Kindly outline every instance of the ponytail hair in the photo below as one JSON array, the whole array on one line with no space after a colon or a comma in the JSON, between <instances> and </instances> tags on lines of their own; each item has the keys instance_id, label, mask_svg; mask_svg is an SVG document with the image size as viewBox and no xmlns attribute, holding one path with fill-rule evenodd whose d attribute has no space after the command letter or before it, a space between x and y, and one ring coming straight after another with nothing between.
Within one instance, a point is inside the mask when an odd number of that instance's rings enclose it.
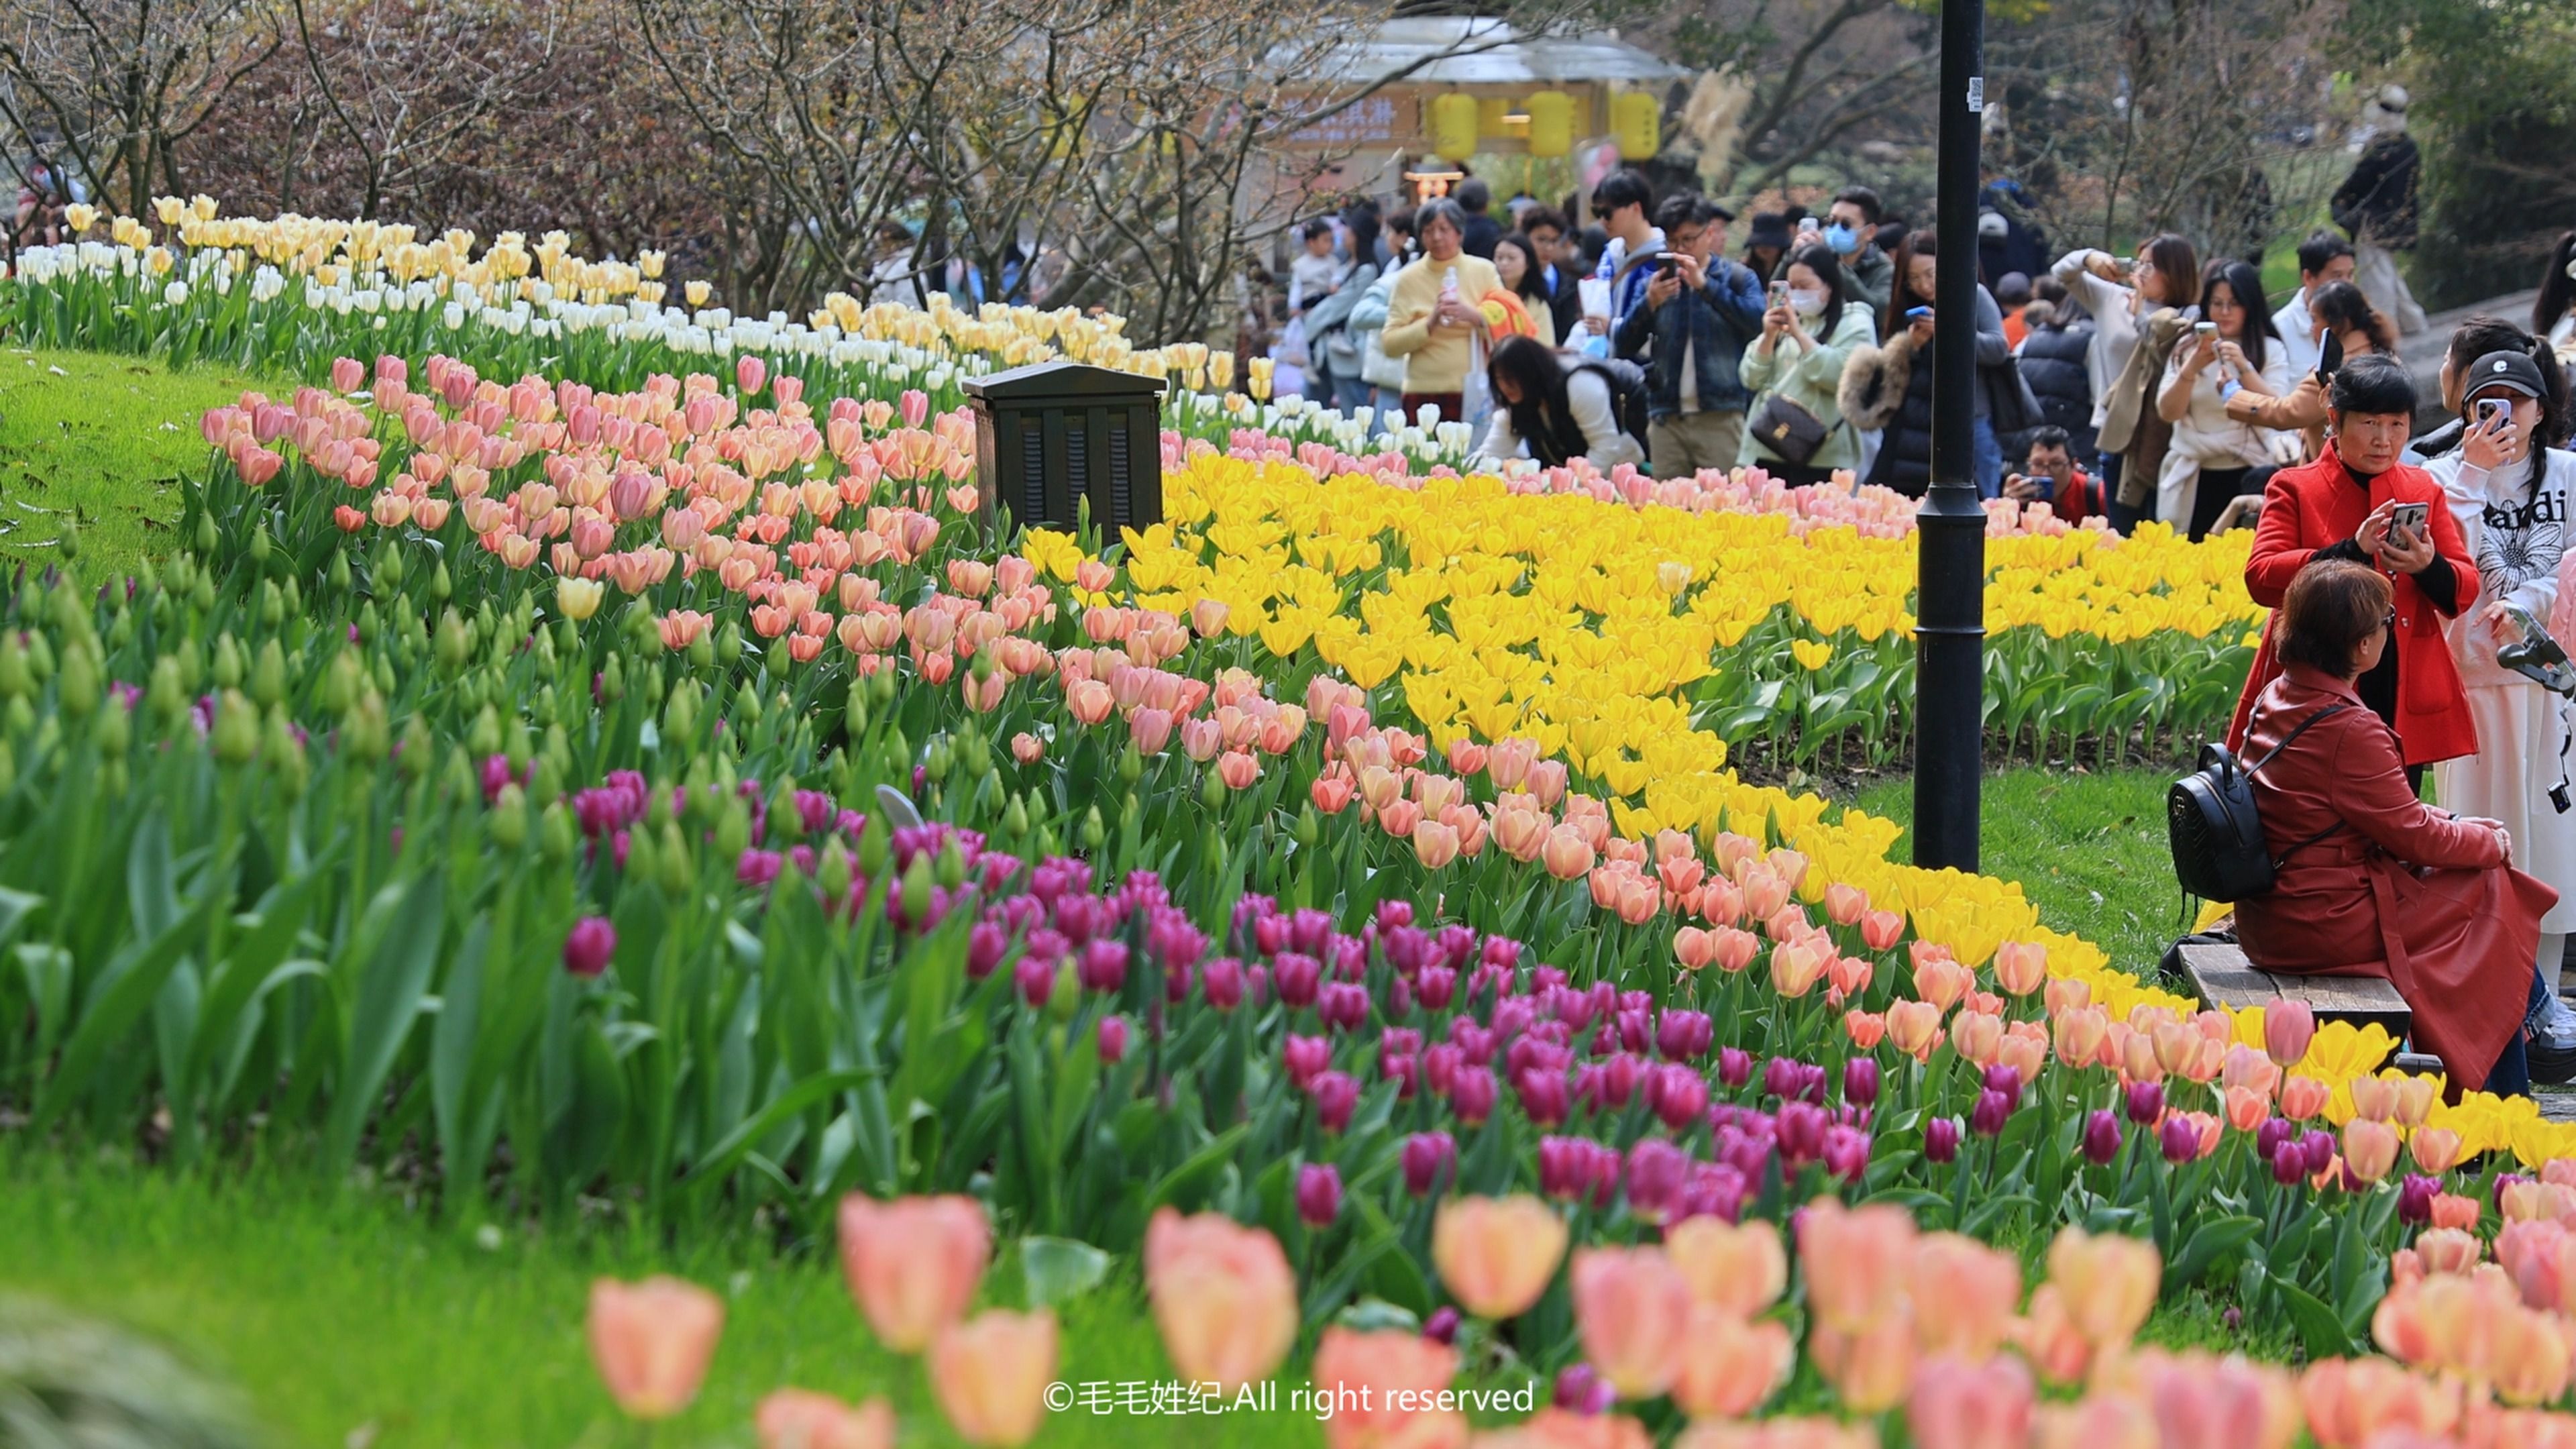
<instances>
[{"instance_id":1,"label":"ponytail hair","mask_svg":"<svg viewBox=\"0 0 2576 1449\"><path fill-rule=\"evenodd\" d=\"M2561 235L2552 249L2548 264L2540 279L2534 308L2532 331L2545 340L2576 304L2576 229Z\"/></svg>"},{"instance_id":2,"label":"ponytail hair","mask_svg":"<svg viewBox=\"0 0 2576 1449\"><path fill-rule=\"evenodd\" d=\"M2544 335L2532 338L2528 350L2543 379L2544 394L2540 401L2543 415L2533 443L2535 490L2540 474L2540 453L2543 448L2564 448L2576 426L2576 405L2571 405L2571 388L2567 371Z\"/></svg>"}]
</instances>

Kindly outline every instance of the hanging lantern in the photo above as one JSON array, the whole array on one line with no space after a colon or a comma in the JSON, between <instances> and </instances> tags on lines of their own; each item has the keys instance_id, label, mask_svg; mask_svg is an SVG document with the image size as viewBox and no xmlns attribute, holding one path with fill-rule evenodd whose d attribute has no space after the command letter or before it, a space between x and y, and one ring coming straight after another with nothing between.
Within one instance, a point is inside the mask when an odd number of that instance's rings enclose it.
<instances>
[{"instance_id":1,"label":"hanging lantern","mask_svg":"<svg viewBox=\"0 0 2576 1449\"><path fill-rule=\"evenodd\" d=\"M1463 161L1476 154L1478 134L1479 108L1476 98L1467 94L1452 92L1435 97L1430 105L1432 150L1439 156L1450 161Z\"/></svg>"},{"instance_id":2,"label":"hanging lantern","mask_svg":"<svg viewBox=\"0 0 2576 1449\"><path fill-rule=\"evenodd\" d=\"M1548 158L1564 156L1570 152L1573 129L1573 104L1571 95L1561 91L1549 90L1536 93L1527 98L1529 150L1533 157Z\"/></svg>"},{"instance_id":3,"label":"hanging lantern","mask_svg":"<svg viewBox=\"0 0 2576 1449\"><path fill-rule=\"evenodd\" d=\"M1507 121L1511 108L1509 99L1505 97L1488 96L1478 98L1478 124L1480 137L1499 137L1507 134Z\"/></svg>"},{"instance_id":4,"label":"hanging lantern","mask_svg":"<svg viewBox=\"0 0 2576 1449\"><path fill-rule=\"evenodd\" d=\"M1620 93L1611 102L1612 133L1624 158L1634 162L1653 158L1660 150L1660 102L1649 92L1631 90Z\"/></svg>"}]
</instances>

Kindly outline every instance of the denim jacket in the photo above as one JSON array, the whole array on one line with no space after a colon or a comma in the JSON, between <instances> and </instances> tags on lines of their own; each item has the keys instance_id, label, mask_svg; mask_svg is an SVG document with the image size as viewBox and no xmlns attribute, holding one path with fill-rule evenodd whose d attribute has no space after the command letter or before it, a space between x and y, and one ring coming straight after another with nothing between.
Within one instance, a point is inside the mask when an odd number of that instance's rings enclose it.
<instances>
[{"instance_id":1,"label":"denim jacket","mask_svg":"<svg viewBox=\"0 0 2576 1449\"><path fill-rule=\"evenodd\" d=\"M1622 317L1613 339L1617 356L1638 359L1652 342L1652 358L1646 361L1650 385L1649 414L1659 420L1680 411L1682 360L1687 346L1696 368L1698 408L1705 412L1746 411L1753 396L1738 376L1743 349L1759 335L1767 304L1761 283L1744 264L1712 257L1708 284L1700 289L1682 288L1658 308L1639 306Z\"/></svg>"}]
</instances>

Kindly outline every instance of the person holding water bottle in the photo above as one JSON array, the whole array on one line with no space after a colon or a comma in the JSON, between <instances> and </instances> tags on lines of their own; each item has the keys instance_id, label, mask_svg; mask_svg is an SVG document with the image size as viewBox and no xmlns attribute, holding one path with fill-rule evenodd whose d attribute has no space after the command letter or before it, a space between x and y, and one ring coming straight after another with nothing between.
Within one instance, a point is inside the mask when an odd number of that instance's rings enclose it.
<instances>
[{"instance_id":1,"label":"person holding water bottle","mask_svg":"<svg viewBox=\"0 0 2576 1449\"><path fill-rule=\"evenodd\" d=\"M1408 421L1419 423L1423 406L1436 407L1438 420L1474 423L1464 397L1471 372L1480 370L1478 351L1489 342L1488 323L1477 301L1502 284L1492 263L1463 251L1465 214L1454 201L1437 197L1416 210L1416 234L1423 254L1398 273L1390 297L1380 345L1387 358L1404 360L1402 407Z\"/></svg>"}]
</instances>

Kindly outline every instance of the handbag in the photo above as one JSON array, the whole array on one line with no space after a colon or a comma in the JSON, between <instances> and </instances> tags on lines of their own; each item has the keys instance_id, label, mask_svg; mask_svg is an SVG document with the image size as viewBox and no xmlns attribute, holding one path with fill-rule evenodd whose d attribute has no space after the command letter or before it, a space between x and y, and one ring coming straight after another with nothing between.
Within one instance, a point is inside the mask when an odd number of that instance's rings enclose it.
<instances>
[{"instance_id":1,"label":"handbag","mask_svg":"<svg viewBox=\"0 0 2576 1449\"><path fill-rule=\"evenodd\" d=\"M2042 406L2021 371L2016 358L2008 357L2003 362L1985 369L1989 390L1991 410L1990 421L1993 431L2000 437L2021 433L2039 426L2046 421Z\"/></svg>"},{"instance_id":2,"label":"handbag","mask_svg":"<svg viewBox=\"0 0 2576 1449\"><path fill-rule=\"evenodd\" d=\"M2251 778L2312 726L2350 706L2338 703L2323 708L2296 726L2260 760L2245 766L2221 743L2203 746L2197 771L2175 782L2168 794L2169 842L2178 881L2187 893L2209 900L2232 903L2268 892L2289 856L2344 827L2342 820L2296 843L2276 857L2270 855L2257 812Z\"/></svg>"},{"instance_id":3,"label":"handbag","mask_svg":"<svg viewBox=\"0 0 2576 1449\"><path fill-rule=\"evenodd\" d=\"M1774 392L1768 395L1747 427L1750 433L1778 459L1793 466L1806 466L1826 440L1829 430L1814 414L1782 393Z\"/></svg>"}]
</instances>

